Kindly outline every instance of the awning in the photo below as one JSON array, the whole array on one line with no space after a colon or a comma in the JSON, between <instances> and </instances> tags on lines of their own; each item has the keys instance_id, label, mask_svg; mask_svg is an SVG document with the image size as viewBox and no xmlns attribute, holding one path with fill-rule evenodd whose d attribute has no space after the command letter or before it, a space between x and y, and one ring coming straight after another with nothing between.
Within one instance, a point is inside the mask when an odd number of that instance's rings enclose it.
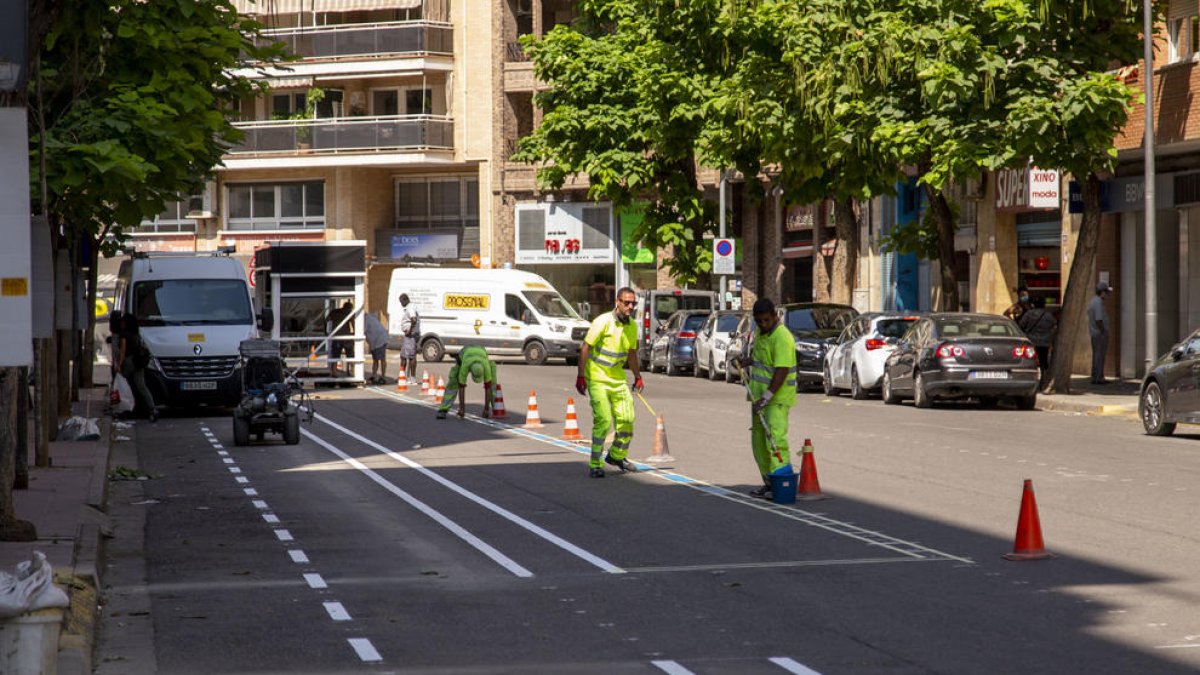
<instances>
[{"instance_id":1,"label":"awning","mask_svg":"<svg viewBox=\"0 0 1200 675\"><path fill-rule=\"evenodd\" d=\"M421 6L421 0L256 0L234 0L234 5L238 12L244 14L287 14L307 12L341 12L361 10L394 9L412 9Z\"/></svg>"},{"instance_id":2,"label":"awning","mask_svg":"<svg viewBox=\"0 0 1200 675\"><path fill-rule=\"evenodd\" d=\"M313 87L314 81L312 77L283 77L279 78L270 78L266 80L269 86L273 89L302 88L309 88Z\"/></svg>"}]
</instances>

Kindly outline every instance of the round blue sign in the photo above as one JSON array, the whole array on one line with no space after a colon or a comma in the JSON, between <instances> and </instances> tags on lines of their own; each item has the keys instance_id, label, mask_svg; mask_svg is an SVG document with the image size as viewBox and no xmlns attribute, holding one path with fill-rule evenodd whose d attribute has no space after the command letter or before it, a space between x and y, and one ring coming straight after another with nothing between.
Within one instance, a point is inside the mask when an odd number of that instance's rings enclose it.
<instances>
[{"instance_id":1,"label":"round blue sign","mask_svg":"<svg viewBox=\"0 0 1200 675\"><path fill-rule=\"evenodd\" d=\"M722 257L731 255L733 248L732 243L727 240L722 240L717 242L716 249L717 254Z\"/></svg>"}]
</instances>

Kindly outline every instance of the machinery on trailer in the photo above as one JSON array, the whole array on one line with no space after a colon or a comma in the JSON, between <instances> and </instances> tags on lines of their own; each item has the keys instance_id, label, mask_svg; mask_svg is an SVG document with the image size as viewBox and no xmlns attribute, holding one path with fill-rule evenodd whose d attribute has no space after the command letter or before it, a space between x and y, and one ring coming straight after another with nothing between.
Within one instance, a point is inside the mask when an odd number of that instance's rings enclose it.
<instances>
[{"instance_id":1,"label":"machinery on trailer","mask_svg":"<svg viewBox=\"0 0 1200 675\"><path fill-rule=\"evenodd\" d=\"M233 433L235 446L249 445L252 436L261 442L267 433L281 434L285 443L292 445L299 444L301 413L306 414L310 423L313 415L312 405L308 400L299 381L289 372L281 355L279 342L268 339L246 339L239 344L239 352L242 377L242 396L233 413Z\"/></svg>"}]
</instances>

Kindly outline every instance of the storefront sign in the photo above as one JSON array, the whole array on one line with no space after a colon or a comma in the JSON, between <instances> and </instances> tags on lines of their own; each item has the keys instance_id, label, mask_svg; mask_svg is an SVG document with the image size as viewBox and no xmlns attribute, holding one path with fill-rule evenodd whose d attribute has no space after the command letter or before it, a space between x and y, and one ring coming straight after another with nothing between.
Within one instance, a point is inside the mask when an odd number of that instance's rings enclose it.
<instances>
[{"instance_id":1,"label":"storefront sign","mask_svg":"<svg viewBox=\"0 0 1200 675\"><path fill-rule=\"evenodd\" d=\"M1139 212L1145 209L1145 185L1144 176L1130 176L1101 182L1101 209L1103 213ZM1176 173L1156 174L1155 209L1169 209L1175 207L1174 180ZM1069 186L1070 206L1070 213L1083 213L1081 188L1077 181L1072 181Z\"/></svg>"},{"instance_id":2,"label":"storefront sign","mask_svg":"<svg viewBox=\"0 0 1200 675\"><path fill-rule=\"evenodd\" d=\"M515 261L518 265L547 264L613 263L616 256L613 243L613 222L611 206L607 203L579 202L575 203L539 203L518 205L516 209L516 250Z\"/></svg>"},{"instance_id":3,"label":"storefront sign","mask_svg":"<svg viewBox=\"0 0 1200 675\"><path fill-rule=\"evenodd\" d=\"M785 231L790 232L795 232L807 230L812 230L819 217L820 203L800 205L792 205L788 207L785 225Z\"/></svg>"},{"instance_id":4,"label":"storefront sign","mask_svg":"<svg viewBox=\"0 0 1200 675\"><path fill-rule=\"evenodd\" d=\"M995 207L998 212L1010 213L1059 208L1061 196L1060 187L1060 174L1058 170L1042 169L1035 167L1029 167L1018 169L1007 169L996 172L996 198Z\"/></svg>"},{"instance_id":5,"label":"storefront sign","mask_svg":"<svg viewBox=\"0 0 1200 675\"><path fill-rule=\"evenodd\" d=\"M391 236L391 257L398 260L411 259L454 260L458 258L458 237L454 234L397 234Z\"/></svg>"}]
</instances>

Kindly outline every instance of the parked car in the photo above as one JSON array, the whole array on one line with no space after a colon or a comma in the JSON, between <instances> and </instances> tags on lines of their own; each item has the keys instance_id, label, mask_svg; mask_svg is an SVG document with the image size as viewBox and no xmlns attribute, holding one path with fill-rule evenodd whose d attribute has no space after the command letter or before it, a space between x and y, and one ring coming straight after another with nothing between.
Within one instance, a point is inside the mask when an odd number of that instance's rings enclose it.
<instances>
[{"instance_id":1,"label":"parked car","mask_svg":"<svg viewBox=\"0 0 1200 675\"><path fill-rule=\"evenodd\" d=\"M657 372L660 365L669 376L678 375L682 370L694 368L695 364L694 344L697 334L711 312L707 310L683 310L673 313L661 329L651 348L650 367L651 372Z\"/></svg>"},{"instance_id":2,"label":"parked car","mask_svg":"<svg viewBox=\"0 0 1200 675\"><path fill-rule=\"evenodd\" d=\"M659 330L675 312L682 310L701 310L714 311L718 305L717 293L711 291L691 290L645 290L638 293L638 304L635 317L638 328L638 357L642 370L650 370L651 353L653 345L660 334Z\"/></svg>"},{"instance_id":3,"label":"parked car","mask_svg":"<svg viewBox=\"0 0 1200 675\"><path fill-rule=\"evenodd\" d=\"M1147 434L1159 436L1172 434L1178 423L1200 423L1200 389L1198 377L1200 370L1200 330L1177 344L1154 363L1143 379L1139 401L1139 415Z\"/></svg>"},{"instance_id":4,"label":"parked car","mask_svg":"<svg viewBox=\"0 0 1200 675\"><path fill-rule=\"evenodd\" d=\"M823 376L824 391L828 395L835 395L847 389L855 400L862 400L880 387L886 361L895 349L895 343L919 317L910 314L894 312L877 312L859 315L842 332L826 353Z\"/></svg>"},{"instance_id":5,"label":"parked car","mask_svg":"<svg viewBox=\"0 0 1200 675\"><path fill-rule=\"evenodd\" d=\"M882 383L882 395L885 403L894 404L906 397L912 397L917 408L930 408L935 400L975 397L984 405L993 405L1002 397L1011 397L1019 409L1029 410L1035 407L1039 376L1035 349L1014 321L1002 316L964 313L935 313L921 318L908 329L887 361Z\"/></svg>"},{"instance_id":6,"label":"parked car","mask_svg":"<svg viewBox=\"0 0 1200 675\"><path fill-rule=\"evenodd\" d=\"M750 312L746 312L741 318L731 335L730 341L725 351L725 362L724 373L726 382L731 383L740 381L739 371L735 361L748 350L748 344L752 338L755 327L754 319Z\"/></svg>"},{"instance_id":7,"label":"parked car","mask_svg":"<svg viewBox=\"0 0 1200 675\"><path fill-rule=\"evenodd\" d=\"M695 341L695 366L693 370L696 377L707 375L710 380L716 380L725 376L726 360L726 353L734 333L740 321L748 312L737 310L724 310L710 314L699 332Z\"/></svg>"},{"instance_id":8,"label":"parked car","mask_svg":"<svg viewBox=\"0 0 1200 675\"><path fill-rule=\"evenodd\" d=\"M783 324L794 334L797 354L797 389L822 385L826 350L859 314L852 306L829 303L791 303L780 306Z\"/></svg>"}]
</instances>

